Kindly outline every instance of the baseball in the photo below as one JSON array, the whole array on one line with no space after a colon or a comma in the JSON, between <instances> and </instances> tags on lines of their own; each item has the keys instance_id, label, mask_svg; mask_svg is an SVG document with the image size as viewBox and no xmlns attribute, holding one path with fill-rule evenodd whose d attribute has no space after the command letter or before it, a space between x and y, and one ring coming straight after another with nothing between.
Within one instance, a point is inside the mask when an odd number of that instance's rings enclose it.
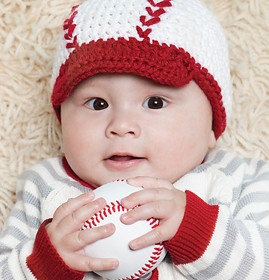
<instances>
[{"instance_id":1,"label":"baseball","mask_svg":"<svg viewBox=\"0 0 269 280\"><path fill-rule=\"evenodd\" d=\"M120 216L128 210L121 205L121 199L136 191L143 190L139 188L129 185L125 180L108 183L94 190L96 198L103 197L107 203L106 207L97 213L87 221L82 228L83 230L110 223L114 223L116 230L112 236L99 240L85 247L85 253L89 256L96 258L115 258L119 260L119 266L116 270L100 271L95 271L96 274L108 279L121 279L123 280L144 278L147 279L147 274L148 274L161 263L166 254L166 251L162 244L155 244L139 250L134 251L129 248L130 241L150 231L155 227L159 225L159 221L153 218L128 225L121 223Z\"/></svg>"}]
</instances>

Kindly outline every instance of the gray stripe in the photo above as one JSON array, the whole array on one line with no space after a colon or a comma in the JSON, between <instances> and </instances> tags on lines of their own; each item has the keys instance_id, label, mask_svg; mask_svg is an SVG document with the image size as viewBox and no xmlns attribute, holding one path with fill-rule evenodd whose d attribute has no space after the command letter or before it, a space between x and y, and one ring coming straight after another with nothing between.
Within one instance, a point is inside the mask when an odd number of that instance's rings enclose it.
<instances>
[{"instance_id":1,"label":"gray stripe","mask_svg":"<svg viewBox=\"0 0 269 280\"><path fill-rule=\"evenodd\" d=\"M224 205L228 207L230 207L230 202L228 202L224 203L224 202L219 200L218 198L214 197L212 198L210 198L208 202L209 205Z\"/></svg>"},{"instance_id":2,"label":"gray stripe","mask_svg":"<svg viewBox=\"0 0 269 280\"><path fill-rule=\"evenodd\" d=\"M246 175L244 180L248 182L233 188L233 202L239 200L240 197L243 191L248 187L252 185L253 185L253 191L255 188L255 184L258 182L265 181L266 184L268 183L266 181L269 181L269 172L266 172L262 174L258 175L256 174L259 172L258 167L253 175ZM268 197L268 198L268 202L269 200L268 194L269 196L269 189L268 187L268 192L266 196ZM232 185L231 187L233 187Z\"/></svg>"},{"instance_id":3,"label":"gray stripe","mask_svg":"<svg viewBox=\"0 0 269 280\"><path fill-rule=\"evenodd\" d=\"M259 174L262 168L266 165L268 165L265 162L261 161L257 161L255 162L256 166L254 171L254 165L253 163L250 170L254 172L251 174L244 174L244 181L249 183L250 184L257 181L262 180L268 180L269 176L269 172L267 171L263 173ZM246 186L248 186L247 183Z\"/></svg>"},{"instance_id":4,"label":"gray stripe","mask_svg":"<svg viewBox=\"0 0 269 280\"><path fill-rule=\"evenodd\" d=\"M265 211L261 213L248 213L250 214L246 216L246 219L249 220L253 220L257 222L259 222L265 218L268 218L269 216L269 210L268 210L266 211Z\"/></svg>"},{"instance_id":5,"label":"gray stripe","mask_svg":"<svg viewBox=\"0 0 269 280\"><path fill-rule=\"evenodd\" d=\"M269 192L264 192L254 193L255 192L246 195L238 201L238 202L233 213L233 216L235 216L247 205L251 203L256 203L257 205L260 203L264 202L269 203Z\"/></svg>"},{"instance_id":6,"label":"gray stripe","mask_svg":"<svg viewBox=\"0 0 269 280\"><path fill-rule=\"evenodd\" d=\"M22 174L20 178L31 182L35 185L36 185L42 197L47 198L47 197L53 189L37 172L32 170L28 170ZM71 180L71 178L67 177L66 178L59 175L56 171L54 167L50 162L49 160L44 160L39 164L45 167L46 169L55 180L63 183L67 185L75 188L85 193L88 191L88 188L84 187L78 182ZM61 164L61 158L57 158L57 165L58 163L64 172L63 167Z\"/></svg>"},{"instance_id":7,"label":"gray stripe","mask_svg":"<svg viewBox=\"0 0 269 280\"><path fill-rule=\"evenodd\" d=\"M8 259L6 259L3 266L3 270L1 275L1 279L6 280L11 280L26 279L25 275L23 274L14 274L14 277L12 273L13 268L12 265L14 265L6 260ZM21 250L24 245L25 244L20 244L12 251L16 251L15 253L18 259L19 259L19 255ZM14 264L20 266L21 270L22 272L23 270L21 262L17 263L17 262ZM2 263L1 264L2 266ZM23 264L24 266L24 263Z\"/></svg>"},{"instance_id":8,"label":"gray stripe","mask_svg":"<svg viewBox=\"0 0 269 280\"><path fill-rule=\"evenodd\" d=\"M5 244L1 242L0 245L0 249L1 255L6 253L10 252L11 248L10 250L10 247L9 247ZM1 265L1 264L4 262L0 262L0 267Z\"/></svg>"},{"instance_id":9,"label":"gray stripe","mask_svg":"<svg viewBox=\"0 0 269 280\"><path fill-rule=\"evenodd\" d=\"M39 228L40 224L41 224L40 220L36 217L31 215L26 215L26 213L24 211L16 209L14 209L12 213L12 216L16 218L27 225L28 226L35 229Z\"/></svg>"},{"instance_id":10,"label":"gray stripe","mask_svg":"<svg viewBox=\"0 0 269 280\"><path fill-rule=\"evenodd\" d=\"M62 158L58 157L60 158L57 158L57 162L59 166L56 167L58 168L60 167L63 173L67 175L66 176L67 177L63 177L58 174L52 164L48 161L44 161L44 165L51 175L54 178L58 181L60 181L67 185L68 186L73 187L84 193L88 192L89 190L89 189L83 186L78 182L74 180L66 174L66 171L65 170L62 164Z\"/></svg>"},{"instance_id":11,"label":"gray stripe","mask_svg":"<svg viewBox=\"0 0 269 280\"><path fill-rule=\"evenodd\" d=\"M39 228L41 223L39 219L31 215L26 215L24 211L14 208L12 212L10 217L15 218L21 222L25 224L25 226L37 229ZM18 227L13 226L9 226L2 232L0 237L2 238L5 236L11 235L12 236L21 241L28 237L22 232L20 231Z\"/></svg>"},{"instance_id":12,"label":"gray stripe","mask_svg":"<svg viewBox=\"0 0 269 280\"><path fill-rule=\"evenodd\" d=\"M245 177L245 181L248 182L244 184L243 187L244 188L245 188L251 185L256 183L257 182L265 181L266 184L268 184L269 176L269 172L265 172L258 175L257 176L258 170L255 174L251 175ZM269 193L269 188L268 191Z\"/></svg>"},{"instance_id":13,"label":"gray stripe","mask_svg":"<svg viewBox=\"0 0 269 280\"><path fill-rule=\"evenodd\" d=\"M238 187L234 187L233 191L232 202L237 202L240 198L242 191L242 187L240 184ZM231 187L232 189L232 186Z\"/></svg>"},{"instance_id":14,"label":"gray stripe","mask_svg":"<svg viewBox=\"0 0 269 280\"><path fill-rule=\"evenodd\" d=\"M247 276L253 267L254 265L254 261L255 257L254 254L251 240L251 236L248 229L247 228L244 224L243 222L238 222L237 225L238 226L241 233L247 245L247 248L243 257L241 263L238 267L236 272L233 277L233 279L238 280L242 279L242 280L247 278Z\"/></svg>"},{"instance_id":15,"label":"gray stripe","mask_svg":"<svg viewBox=\"0 0 269 280\"><path fill-rule=\"evenodd\" d=\"M19 228L12 226L11 225L5 233L9 235L10 236L14 237L19 242L27 240L25 239L29 240L29 237L24 234Z\"/></svg>"},{"instance_id":16,"label":"gray stripe","mask_svg":"<svg viewBox=\"0 0 269 280\"><path fill-rule=\"evenodd\" d=\"M264 250L265 264L268 264L269 256L269 237L268 239L269 234L269 230L261 228L260 231L261 237L264 243ZM265 265L263 274L261 279L264 280L268 280L269 278L269 266L267 265Z\"/></svg>"},{"instance_id":17,"label":"gray stripe","mask_svg":"<svg viewBox=\"0 0 269 280\"><path fill-rule=\"evenodd\" d=\"M245 164L249 164L250 160L251 159L244 159L237 157L235 157L228 163L226 167L220 168L220 172L221 170L225 175L230 176L232 176L241 165Z\"/></svg>"},{"instance_id":18,"label":"gray stripe","mask_svg":"<svg viewBox=\"0 0 269 280\"><path fill-rule=\"evenodd\" d=\"M227 234L224 239L219 253L216 255L215 260L209 267L196 273L191 275L190 279L208 280L209 279L218 275L219 272L223 270L227 262L229 261L231 253L233 252L233 248L234 248L237 235L237 230L235 226L231 223L229 222L227 226L226 231Z\"/></svg>"},{"instance_id":19,"label":"gray stripe","mask_svg":"<svg viewBox=\"0 0 269 280\"><path fill-rule=\"evenodd\" d=\"M6 263L3 267L2 276L1 274L1 279L6 280L12 280L14 279L8 266L8 262L6 262Z\"/></svg>"},{"instance_id":20,"label":"gray stripe","mask_svg":"<svg viewBox=\"0 0 269 280\"><path fill-rule=\"evenodd\" d=\"M260 161L256 161L256 168L253 174L251 175L249 175L250 179L257 176L261 169L266 165L267 165L267 163L263 161L259 160ZM246 177L248 180L248 176L247 176ZM253 170L253 169L254 168L250 169Z\"/></svg>"},{"instance_id":21,"label":"gray stripe","mask_svg":"<svg viewBox=\"0 0 269 280\"><path fill-rule=\"evenodd\" d=\"M211 165L216 164L217 164L222 161L224 156L225 156L225 152L221 150L214 155L214 157L207 162L203 163L192 170L190 173L201 173L207 170Z\"/></svg>"},{"instance_id":22,"label":"gray stripe","mask_svg":"<svg viewBox=\"0 0 269 280\"><path fill-rule=\"evenodd\" d=\"M41 212L41 205L40 200L31 193L27 191L19 191L17 194L17 201L23 201L23 203L31 204L33 206L40 212Z\"/></svg>"},{"instance_id":23,"label":"gray stripe","mask_svg":"<svg viewBox=\"0 0 269 280\"><path fill-rule=\"evenodd\" d=\"M42 196L42 197L46 198L52 190L52 189L44 180L38 173L32 170L29 170L25 172L20 176L20 179L26 180L31 182L37 187L39 191Z\"/></svg>"},{"instance_id":24,"label":"gray stripe","mask_svg":"<svg viewBox=\"0 0 269 280\"><path fill-rule=\"evenodd\" d=\"M217 150L219 151L214 151L215 154L214 155L210 161L210 162L217 163L221 162L227 153L228 152L226 152L222 150ZM212 154L213 153L209 153L209 158Z\"/></svg>"}]
</instances>

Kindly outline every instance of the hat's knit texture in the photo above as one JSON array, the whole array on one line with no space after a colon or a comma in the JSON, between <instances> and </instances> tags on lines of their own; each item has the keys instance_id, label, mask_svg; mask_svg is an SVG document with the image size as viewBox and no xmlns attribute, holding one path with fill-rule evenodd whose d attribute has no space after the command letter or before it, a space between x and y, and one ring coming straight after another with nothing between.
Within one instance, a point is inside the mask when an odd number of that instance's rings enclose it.
<instances>
[{"instance_id":1,"label":"hat's knit texture","mask_svg":"<svg viewBox=\"0 0 269 280\"><path fill-rule=\"evenodd\" d=\"M198 0L87 0L73 8L69 17L64 21L63 32L57 54L53 74L53 80L54 86L52 96L52 103L59 118L60 118L60 105L69 95L77 84L84 79L98 73L130 73L151 79L162 84L179 87L186 84L191 80L195 81L205 93L211 104L213 113L213 127L216 139L222 134L226 126L226 120L231 112L231 89L228 53L226 40L222 28L208 9Z\"/></svg>"}]
</instances>

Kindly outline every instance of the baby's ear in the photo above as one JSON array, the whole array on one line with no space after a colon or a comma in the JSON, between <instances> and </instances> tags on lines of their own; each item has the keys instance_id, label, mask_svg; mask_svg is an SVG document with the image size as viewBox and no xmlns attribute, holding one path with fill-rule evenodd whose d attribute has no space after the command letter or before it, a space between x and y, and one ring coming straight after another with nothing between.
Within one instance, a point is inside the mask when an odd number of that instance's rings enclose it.
<instances>
[{"instance_id":1,"label":"baby's ear","mask_svg":"<svg viewBox=\"0 0 269 280\"><path fill-rule=\"evenodd\" d=\"M215 134L213 130L211 130L209 138L208 148L212 149L213 148L216 146L216 141Z\"/></svg>"}]
</instances>

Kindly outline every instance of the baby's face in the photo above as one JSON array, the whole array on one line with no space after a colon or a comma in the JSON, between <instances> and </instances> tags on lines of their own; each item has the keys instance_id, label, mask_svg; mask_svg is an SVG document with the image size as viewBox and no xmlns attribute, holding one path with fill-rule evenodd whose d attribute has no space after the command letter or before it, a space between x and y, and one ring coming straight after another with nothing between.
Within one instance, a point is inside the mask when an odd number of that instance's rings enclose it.
<instances>
[{"instance_id":1,"label":"baby's face","mask_svg":"<svg viewBox=\"0 0 269 280\"><path fill-rule=\"evenodd\" d=\"M74 172L82 179L95 187L113 180L131 178L137 176L148 176L165 179L174 182L202 162L209 148L215 146L215 138L212 129L212 116L211 107L205 95L193 81L181 88L174 88L157 84L147 79L132 75L124 74L103 74L94 76L85 80L77 86L71 95L61 106L61 118L65 156Z\"/></svg>"}]
</instances>

